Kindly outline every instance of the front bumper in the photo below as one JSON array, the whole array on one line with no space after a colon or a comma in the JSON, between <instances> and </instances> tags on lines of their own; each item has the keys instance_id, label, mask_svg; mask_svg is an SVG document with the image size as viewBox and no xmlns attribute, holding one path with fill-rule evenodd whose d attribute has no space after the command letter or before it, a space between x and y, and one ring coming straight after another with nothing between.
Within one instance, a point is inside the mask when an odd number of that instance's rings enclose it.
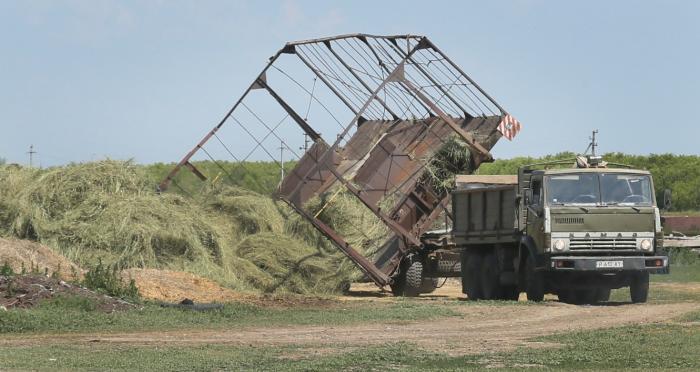
<instances>
[{"instance_id":1,"label":"front bumper","mask_svg":"<svg viewBox=\"0 0 700 372\"><path fill-rule=\"evenodd\" d=\"M668 256L602 256L594 257L588 256L584 257L576 256L551 256L545 266L547 270L555 271L602 272L647 271L651 273L668 273L669 269Z\"/></svg>"}]
</instances>

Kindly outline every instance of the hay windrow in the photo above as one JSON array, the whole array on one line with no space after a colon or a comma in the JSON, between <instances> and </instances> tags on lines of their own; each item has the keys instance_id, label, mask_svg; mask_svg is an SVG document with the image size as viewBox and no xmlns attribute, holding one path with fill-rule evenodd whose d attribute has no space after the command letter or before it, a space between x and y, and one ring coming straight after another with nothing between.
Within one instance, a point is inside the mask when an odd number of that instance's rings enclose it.
<instances>
[{"instance_id":1,"label":"hay windrow","mask_svg":"<svg viewBox=\"0 0 700 372\"><path fill-rule=\"evenodd\" d=\"M154 268L186 271L212 279L238 291L297 293L332 293L346 289L351 279L359 273L350 262L310 225L284 204L269 197L235 187L211 187L194 198L170 194L158 194L140 167L130 162L106 160L94 163L76 164L44 170L32 170L16 167L0 167L0 235L40 241L80 265L94 264L98 259L125 268ZM319 217L345 235L353 246L362 251L369 250L383 235L383 225L371 220L372 214L350 196L341 195L322 210ZM327 200L318 197L310 207L318 211Z\"/></svg>"}]
</instances>

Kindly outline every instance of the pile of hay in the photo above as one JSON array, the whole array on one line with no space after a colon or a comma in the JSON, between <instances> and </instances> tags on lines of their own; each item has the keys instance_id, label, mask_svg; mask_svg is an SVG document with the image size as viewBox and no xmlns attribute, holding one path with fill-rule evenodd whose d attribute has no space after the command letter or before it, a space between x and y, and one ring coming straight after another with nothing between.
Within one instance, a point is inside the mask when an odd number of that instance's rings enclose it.
<instances>
[{"instance_id":1,"label":"pile of hay","mask_svg":"<svg viewBox=\"0 0 700 372\"><path fill-rule=\"evenodd\" d=\"M0 235L41 242L86 268L99 260L125 268L152 268L185 271L212 279L230 288L241 291L316 294L337 292L347 289L351 280L359 273L350 262L311 226L284 204L269 197L234 187L209 188L194 198L171 194L157 194L140 166L127 162L107 160L93 163L77 164L43 170L33 170L14 167L0 167ZM371 213L352 198L342 194L320 212L319 217L345 235L351 244L362 251L371 252L386 235L382 224L371 220ZM319 197L310 207L320 211L325 202Z\"/></svg>"},{"instance_id":2,"label":"pile of hay","mask_svg":"<svg viewBox=\"0 0 700 372\"><path fill-rule=\"evenodd\" d=\"M455 176L461 174L468 174L472 173L473 169L471 154L465 142L456 136L450 136L436 152L425 168L425 170L421 178L421 182L429 185L440 194L446 194L450 192L454 189L455 181Z\"/></svg>"}]
</instances>

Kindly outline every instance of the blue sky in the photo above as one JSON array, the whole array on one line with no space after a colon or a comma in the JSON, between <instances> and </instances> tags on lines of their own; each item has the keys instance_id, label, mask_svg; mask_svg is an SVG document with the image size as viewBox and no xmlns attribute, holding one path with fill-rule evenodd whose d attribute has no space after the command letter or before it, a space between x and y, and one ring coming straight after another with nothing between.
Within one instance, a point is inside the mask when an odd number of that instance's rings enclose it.
<instances>
[{"instance_id":1,"label":"blue sky","mask_svg":"<svg viewBox=\"0 0 700 372\"><path fill-rule=\"evenodd\" d=\"M657 153L700 154L700 120L694 109L700 104L700 7L699 1L432 1L237 1L121 1L99 0L47 1L0 1L0 155L10 162L27 163L29 144L35 145L42 166L106 158L135 159L139 162L176 161L215 124L261 69L268 58L287 41L356 32L380 34L425 34L525 126L514 142L501 141L493 151L495 157L534 156L569 150L584 151L591 129L600 129L600 150L640 154Z\"/></svg>"}]
</instances>

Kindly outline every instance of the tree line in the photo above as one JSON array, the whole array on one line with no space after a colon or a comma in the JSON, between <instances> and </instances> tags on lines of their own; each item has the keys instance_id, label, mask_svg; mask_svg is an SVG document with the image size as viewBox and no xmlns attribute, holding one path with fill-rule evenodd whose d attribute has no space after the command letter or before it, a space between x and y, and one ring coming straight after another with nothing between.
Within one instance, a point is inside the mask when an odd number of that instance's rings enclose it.
<instances>
[{"instance_id":1,"label":"tree line","mask_svg":"<svg viewBox=\"0 0 700 372\"><path fill-rule=\"evenodd\" d=\"M653 175L658 202L661 202L665 188L673 191L673 209L679 211L700 210L700 156L690 155L657 154L645 155L632 155L620 153L610 153L602 155L606 162L627 164L635 168L649 170ZM248 189L264 194L272 194L279 184L281 177L279 164L274 162L243 162L245 163L201 161L193 164L209 178L205 184L184 168L180 171L171 187L172 191L194 193L211 183L231 185ZM485 163L477 170L477 174L517 174L518 167L523 165L575 158L576 154L569 152L565 152L541 157L517 157L509 159L498 159L491 163ZM174 164L168 163L158 163L145 166L147 173L155 185L171 170ZM288 161L285 165L285 172L289 172L296 164Z\"/></svg>"}]
</instances>

